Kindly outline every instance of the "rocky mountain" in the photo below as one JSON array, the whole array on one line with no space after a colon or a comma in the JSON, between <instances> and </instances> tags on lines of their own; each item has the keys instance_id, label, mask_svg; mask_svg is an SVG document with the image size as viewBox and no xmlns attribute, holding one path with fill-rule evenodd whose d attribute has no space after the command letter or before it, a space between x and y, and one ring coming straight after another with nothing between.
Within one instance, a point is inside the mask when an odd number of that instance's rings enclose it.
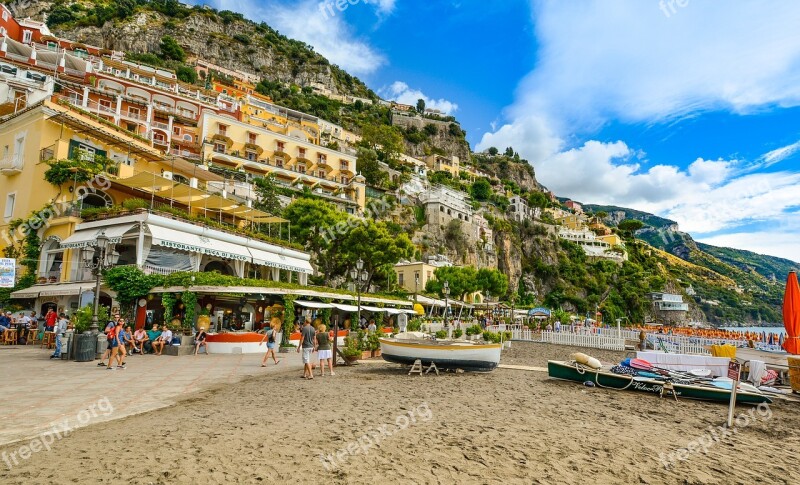
<instances>
[{"instance_id":1,"label":"rocky mountain","mask_svg":"<svg viewBox=\"0 0 800 485\"><path fill-rule=\"evenodd\" d=\"M241 14L199 6L189 7L175 0L16 0L8 3L14 15L21 18L47 19L47 24L56 35L103 48L139 54L149 53L159 55L160 45L165 36L174 38L185 52L188 61L199 56L205 60L226 68L242 70L272 81L301 86L323 86L335 94L368 97L375 96L364 83L328 61L305 43L287 38L265 23L258 24L244 18Z\"/></svg>"}]
</instances>

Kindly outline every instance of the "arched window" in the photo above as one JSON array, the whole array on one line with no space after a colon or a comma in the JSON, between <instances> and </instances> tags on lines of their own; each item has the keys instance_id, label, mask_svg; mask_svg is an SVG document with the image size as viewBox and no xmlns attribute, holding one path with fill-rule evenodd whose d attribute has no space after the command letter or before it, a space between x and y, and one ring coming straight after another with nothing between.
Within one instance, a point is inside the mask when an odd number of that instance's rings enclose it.
<instances>
[{"instance_id":1,"label":"arched window","mask_svg":"<svg viewBox=\"0 0 800 485\"><path fill-rule=\"evenodd\" d=\"M80 209L93 208L101 208L113 206L113 200L109 195L99 190L92 188L82 187L78 190L77 194L80 204Z\"/></svg>"},{"instance_id":2,"label":"arched window","mask_svg":"<svg viewBox=\"0 0 800 485\"><path fill-rule=\"evenodd\" d=\"M56 237L51 236L43 242L41 253L39 268L39 277L47 278L49 282L56 282L60 280L61 270L63 263L63 256L64 250L60 248L60 239Z\"/></svg>"}]
</instances>

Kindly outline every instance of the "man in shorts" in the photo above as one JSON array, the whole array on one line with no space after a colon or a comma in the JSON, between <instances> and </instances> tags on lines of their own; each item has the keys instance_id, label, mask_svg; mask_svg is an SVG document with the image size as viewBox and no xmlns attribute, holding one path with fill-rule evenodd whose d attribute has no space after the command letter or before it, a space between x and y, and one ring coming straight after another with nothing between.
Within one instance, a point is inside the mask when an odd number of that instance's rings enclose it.
<instances>
[{"instance_id":1,"label":"man in shorts","mask_svg":"<svg viewBox=\"0 0 800 485\"><path fill-rule=\"evenodd\" d=\"M312 369L311 358L313 351L317 344L316 337L316 331L311 325L310 320L306 319L304 325L301 329L301 338L296 352L302 351L304 367L304 372L303 377L310 380L314 378Z\"/></svg>"}]
</instances>

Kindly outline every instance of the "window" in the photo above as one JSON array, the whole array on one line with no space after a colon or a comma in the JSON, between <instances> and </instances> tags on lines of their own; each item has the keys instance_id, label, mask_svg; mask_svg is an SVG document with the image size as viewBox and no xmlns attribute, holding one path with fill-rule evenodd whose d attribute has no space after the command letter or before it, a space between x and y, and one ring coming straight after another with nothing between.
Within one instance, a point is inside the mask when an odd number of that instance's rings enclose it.
<instances>
[{"instance_id":1,"label":"window","mask_svg":"<svg viewBox=\"0 0 800 485\"><path fill-rule=\"evenodd\" d=\"M305 165L298 165L297 169L299 173L305 174L306 173L306 169Z\"/></svg>"},{"instance_id":2,"label":"window","mask_svg":"<svg viewBox=\"0 0 800 485\"><path fill-rule=\"evenodd\" d=\"M341 179L341 183L346 185L347 184L349 183L349 180L347 176L342 176Z\"/></svg>"},{"instance_id":3,"label":"window","mask_svg":"<svg viewBox=\"0 0 800 485\"><path fill-rule=\"evenodd\" d=\"M228 126L223 124L219 124L218 130L218 134L223 136L227 136L227 132Z\"/></svg>"},{"instance_id":4,"label":"window","mask_svg":"<svg viewBox=\"0 0 800 485\"><path fill-rule=\"evenodd\" d=\"M139 119L140 115L140 111L139 108L128 107L128 112L129 116L134 118Z\"/></svg>"},{"instance_id":5,"label":"window","mask_svg":"<svg viewBox=\"0 0 800 485\"><path fill-rule=\"evenodd\" d=\"M23 43L30 43L32 40L32 31L28 30L24 30L26 31L23 31Z\"/></svg>"},{"instance_id":6,"label":"window","mask_svg":"<svg viewBox=\"0 0 800 485\"><path fill-rule=\"evenodd\" d=\"M344 160L340 160L340 169L343 170L349 170L349 162Z\"/></svg>"},{"instance_id":7,"label":"window","mask_svg":"<svg viewBox=\"0 0 800 485\"><path fill-rule=\"evenodd\" d=\"M402 273L398 273L398 283L401 287L404 283L404 273L400 272Z\"/></svg>"},{"instance_id":8,"label":"window","mask_svg":"<svg viewBox=\"0 0 800 485\"><path fill-rule=\"evenodd\" d=\"M216 143L214 145L214 152L219 153L223 153L224 155L226 148L226 144Z\"/></svg>"},{"instance_id":9,"label":"window","mask_svg":"<svg viewBox=\"0 0 800 485\"><path fill-rule=\"evenodd\" d=\"M181 134L181 130L179 126L174 126L173 129L173 134L175 135L179 135Z\"/></svg>"},{"instance_id":10,"label":"window","mask_svg":"<svg viewBox=\"0 0 800 485\"><path fill-rule=\"evenodd\" d=\"M284 162L283 158L276 158L275 161L275 166L279 168L283 168L284 164Z\"/></svg>"},{"instance_id":11,"label":"window","mask_svg":"<svg viewBox=\"0 0 800 485\"><path fill-rule=\"evenodd\" d=\"M280 141L279 141L277 142L276 143L276 151L283 152L285 151L285 143Z\"/></svg>"},{"instance_id":12,"label":"window","mask_svg":"<svg viewBox=\"0 0 800 485\"><path fill-rule=\"evenodd\" d=\"M301 158L305 158L306 156L306 149L301 147L302 148L298 148L298 157Z\"/></svg>"},{"instance_id":13,"label":"window","mask_svg":"<svg viewBox=\"0 0 800 485\"><path fill-rule=\"evenodd\" d=\"M252 144L256 144L257 135L254 133L248 133L248 143Z\"/></svg>"},{"instance_id":14,"label":"window","mask_svg":"<svg viewBox=\"0 0 800 485\"><path fill-rule=\"evenodd\" d=\"M5 27L0 26L0 36L6 36L7 32L5 28Z\"/></svg>"},{"instance_id":15,"label":"window","mask_svg":"<svg viewBox=\"0 0 800 485\"><path fill-rule=\"evenodd\" d=\"M246 159L250 161L257 161L257 155L255 152L251 151L246 151Z\"/></svg>"},{"instance_id":16,"label":"window","mask_svg":"<svg viewBox=\"0 0 800 485\"><path fill-rule=\"evenodd\" d=\"M327 161L327 158L325 154L318 154L318 164L324 165Z\"/></svg>"},{"instance_id":17,"label":"window","mask_svg":"<svg viewBox=\"0 0 800 485\"><path fill-rule=\"evenodd\" d=\"M326 172L323 170L319 170L317 176L320 178L325 179L326 177Z\"/></svg>"},{"instance_id":18,"label":"window","mask_svg":"<svg viewBox=\"0 0 800 485\"><path fill-rule=\"evenodd\" d=\"M2 17L3 21L9 20L8 19L8 11L4 10L3 9Z\"/></svg>"},{"instance_id":19,"label":"window","mask_svg":"<svg viewBox=\"0 0 800 485\"><path fill-rule=\"evenodd\" d=\"M4 212L4 218L9 219L13 217L14 209L15 205L16 193L7 194L5 207Z\"/></svg>"}]
</instances>

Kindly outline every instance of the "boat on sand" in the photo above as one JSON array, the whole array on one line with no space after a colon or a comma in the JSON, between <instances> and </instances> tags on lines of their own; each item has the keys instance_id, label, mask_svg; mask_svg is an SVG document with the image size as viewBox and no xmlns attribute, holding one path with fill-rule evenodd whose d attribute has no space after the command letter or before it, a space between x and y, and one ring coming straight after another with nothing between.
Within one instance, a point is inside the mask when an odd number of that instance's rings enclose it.
<instances>
[{"instance_id":1,"label":"boat on sand","mask_svg":"<svg viewBox=\"0 0 800 485\"><path fill-rule=\"evenodd\" d=\"M725 402L730 402L730 386L725 387L716 385L705 379L698 378L696 382L686 383L681 380L670 380L663 377L648 377L637 375L618 374L604 368L595 369L574 361L557 361L549 360L548 365L548 375L552 378L584 383L588 381L601 388L620 390L627 390L651 393L662 395L666 386L668 390L670 386L678 398ZM770 398L751 386L745 387L741 384L737 389L736 402L749 404L772 403Z\"/></svg>"},{"instance_id":2,"label":"boat on sand","mask_svg":"<svg viewBox=\"0 0 800 485\"><path fill-rule=\"evenodd\" d=\"M381 356L388 362L411 365L419 359L425 367L434 362L439 369L461 369L467 371L487 372L496 368L500 361L502 344L480 343L458 340L434 340L421 333L410 332L399 334L392 338L383 338L379 339L381 346Z\"/></svg>"}]
</instances>

